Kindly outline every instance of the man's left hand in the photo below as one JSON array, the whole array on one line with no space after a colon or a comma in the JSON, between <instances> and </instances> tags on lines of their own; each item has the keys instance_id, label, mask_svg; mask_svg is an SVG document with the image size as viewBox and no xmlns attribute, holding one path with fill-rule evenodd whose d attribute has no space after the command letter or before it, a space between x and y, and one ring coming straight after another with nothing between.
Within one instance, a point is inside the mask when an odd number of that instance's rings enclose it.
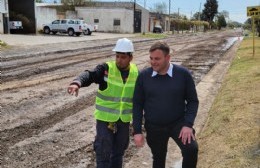
<instances>
[{"instance_id":1,"label":"man's left hand","mask_svg":"<svg viewBox=\"0 0 260 168\"><path fill-rule=\"evenodd\" d=\"M185 126L184 125L180 132L179 137L180 138L181 138L183 144L186 145L187 142L187 140L190 145L191 141L191 140L195 140L195 135L193 133L193 129L189 127Z\"/></svg>"}]
</instances>

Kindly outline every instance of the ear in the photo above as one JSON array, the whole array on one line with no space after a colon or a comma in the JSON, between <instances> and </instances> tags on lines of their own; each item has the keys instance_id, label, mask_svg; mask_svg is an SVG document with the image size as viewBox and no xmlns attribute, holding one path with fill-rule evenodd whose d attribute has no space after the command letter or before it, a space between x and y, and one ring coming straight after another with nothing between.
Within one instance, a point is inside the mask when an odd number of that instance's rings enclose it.
<instances>
[{"instance_id":1,"label":"ear","mask_svg":"<svg viewBox=\"0 0 260 168\"><path fill-rule=\"evenodd\" d=\"M133 55L130 55L132 56L128 56L130 57L130 61L134 60L133 59Z\"/></svg>"},{"instance_id":2,"label":"ear","mask_svg":"<svg viewBox=\"0 0 260 168\"><path fill-rule=\"evenodd\" d=\"M169 54L165 56L167 61L170 61L170 54Z\"/></svg>"}]
</instances>

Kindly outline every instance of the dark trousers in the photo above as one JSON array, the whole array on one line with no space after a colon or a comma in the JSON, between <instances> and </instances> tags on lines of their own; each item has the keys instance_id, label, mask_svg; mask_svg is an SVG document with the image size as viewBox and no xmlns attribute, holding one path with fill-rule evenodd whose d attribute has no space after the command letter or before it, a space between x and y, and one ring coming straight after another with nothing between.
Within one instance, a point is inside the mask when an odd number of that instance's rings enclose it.
<instances>
[{"instance_id":1,"label":"dark trousers","mask_svg":"<svg viewBox=\"0 0 260 168\"><path fill-rule=\"evenodd\" d=\"M192 141L189 145L187 142L185 146L182 142L180 138L178 138L180 131L183 125L180 123L170 126L165 127L157 126L145 123L145 127L147 132L146 140L148 145L151 149L151 151L153 155L153 168L165 168L165 164L166 158L167 153L168 141L170 137L174 140L181 150L183 158L182 167L183 168L196 168L197 161L198 155L198 145L196 141Z\"/></svg>"},{"instance_id":2,"label":"dark trousers","mask_svg":"<svg viewBox=\"0 0 260 168\"><path fill-rule=\"evenodd\" d=\"M122 168L123 158L124 153L128 146L129 142L129 123L123 123L121 120L117 122L117 132L115 133L109 129L108 128L108 122L105 122L97 120L96 123L96 135L94 144L94 148L96 155L96 160L97 168Z\"/></svg>"}]
</instances>

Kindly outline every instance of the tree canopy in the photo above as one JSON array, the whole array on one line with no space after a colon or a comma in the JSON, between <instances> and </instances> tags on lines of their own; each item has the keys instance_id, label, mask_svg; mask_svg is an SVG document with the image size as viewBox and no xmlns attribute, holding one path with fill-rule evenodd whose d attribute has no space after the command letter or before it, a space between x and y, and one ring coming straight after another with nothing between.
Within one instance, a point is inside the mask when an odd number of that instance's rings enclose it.
<instances>
[{"instance_id":1,"label":"tree canopy","mask_svg":"<svg viewBox=\"0 0 260 168\"><path fill-rule=\"evenodd\" d=\"M77 6L84 5L86 1L87 2L90 2L92 0L61 0L61 2L65 5L70 5Z\"/></svg>"},{"instance_id":2,"label":"tree canopy","mask_svg":"<svg viewBox=\"0 0 260 168\"><path fill-rule=\"evenodd\" d=\"M226 17L222 14L218 14L220 15L217 15L217 26L219 30L223 27L226 27L227 25L225 18Z\"/></svg>"},{"instance_id":3,"label":"tree canopy","mask_svg":"<svg viewBox=\"0 0 260 168\"><path fill-rule=\"evenodd\" d=\"M154 4L154 8L150 8L151 11L154 12L162 14L166 14L167 12L167 6L165 2L159 2Z\"/></svg>"},{"instance_id":4,"label":"tree canopy","mask_svg":"<svg viewBox=\"0 0 260 168\"><path fill-rule=\"evenodd\" d=\"M216 0L207 0L205 4L204 3L204 8L202 12L202 19L209 22L212 22L214 18L218 12L218 1Z\"/></svg>"}]
</instances>

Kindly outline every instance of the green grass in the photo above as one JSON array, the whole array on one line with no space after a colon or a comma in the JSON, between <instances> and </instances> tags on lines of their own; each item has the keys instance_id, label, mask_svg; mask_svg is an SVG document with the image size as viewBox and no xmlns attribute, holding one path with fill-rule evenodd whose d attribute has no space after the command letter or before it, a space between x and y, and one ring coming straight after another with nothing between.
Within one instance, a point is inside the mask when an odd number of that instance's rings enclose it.
<instances>
[{"instance_id":1,"label":"green grass","mask_svg":"<svg viewBox=\"0 0 260 168\"><path fill-rule=\"evenodd\" d=\"M150 38L161 39L167 37L168 35L163 33L161 34L156 33L152 33L148 32L150 33L144 33L146 34L141 33L139 36L139 37Z\"/></svg>"},{"instance_id":2,"label":"green grass","mask_svg":"<svg viewBox=\"0 0 260 168\"><path fill-rule=\"evenodd\" d=\"M224 80L221 88L208 115L209 117L204 131L199 134L198 139L200 147L198 168L234 168L232 167L240 168L257 168L260 164L260 86L260 38L255 37L255 54L253 58L252 38L245 38L239 48L228 72Z\"/></svg>"},{"instance_id":3,"label":"green grass","mask_svg":"<svg viewBox=\"0 0 260 168\"><path fill-rule=\"evenodd\" d=\"M0 47L4 47L8 45L4 42L5 41L0 40Z\"/></svg>"}]
</instances>

